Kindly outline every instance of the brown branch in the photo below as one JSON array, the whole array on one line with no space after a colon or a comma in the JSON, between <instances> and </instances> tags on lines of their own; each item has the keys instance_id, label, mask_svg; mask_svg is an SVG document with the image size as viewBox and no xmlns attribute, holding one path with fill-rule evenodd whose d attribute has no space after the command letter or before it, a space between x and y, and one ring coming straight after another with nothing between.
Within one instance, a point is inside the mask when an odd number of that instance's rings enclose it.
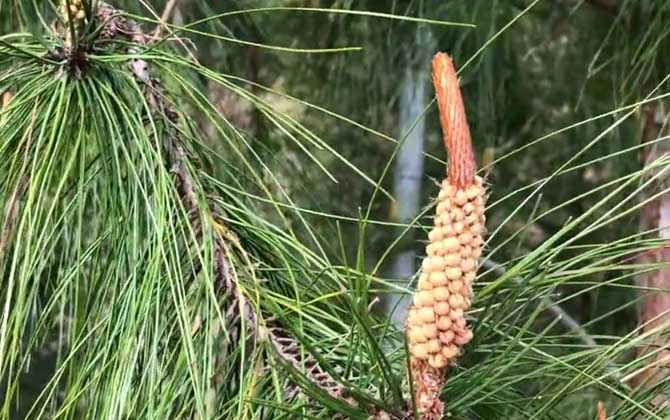
<instances>
[{"instance_id":1,"label":"brown branch","mask_svg":"<svg viewBox=\"0 0 670 420\"><path fill-rule=\"evenodd\" d=\"M636 284L640 287L641 295L638 305L638 317L639 327L643 334L650 334L649 341L645 347L638 349L638 358L645 359L651 356L654 360L633 376L633 383L639 387L647 387L656 385L670 374L670 341L667 335L667 326L670 321L670 295L667 291L670 287L670 270L666 266L670 259L670 248L663 246L653 252L644 252L637 257L636 263L642 265L659 265L659 269L638 273L635 277ZM657 232L658 239L665 241L669 239L670 219L670 193L657 194L668 189L669 185L667 177L655 180L645 188L643 198L656 196L653 200L646 202L641 209L639 231L644 232ZM663 129L667 129L668 116L658 107L649 106L641 113L641 142L645 143L666 134ZM655 169L654 164L657 160L667 157L670 152L670 147L665 143L655 143L644 148L641 156L643 166L650 168L648 178L656 177L662 169ZM668 393L660 393L654 402L668 399Z\"/></svg>"},{"instance_id":2,"label":"brown branch","mask_svg":"<svg viewBox=\"0 0 670 420\"><path fill-rule=\"evenodd\" d=\"M7 91L3 93L2 98L2 104L0 108L0 110L4 111L9 105L11 101L13 96L11 92ZM6 115L4 112L0 118L0 127L1 127L5 124L6 120Z\"/></svg>"},{"instance_id":3,"label":"brown branch","mask_svg":"<svg viewBox=\"0 0 670 420\"><path fill-rule=\"evenodd\" d=\"M2 98L2 105L1 109L6 109L9 104L12 98L12 96L11 92L7 91L3 93Z\"/></svg>"},{"instance_id":4,"label":"brown branch","mask_svg":"<svg viewBox=\"0 0 670 420\"><path fill-rule=\"evenodd\" d=\"M460 89L456 71L451 58L446 53L437 53L433 60L433 81L436 92L445 145L449 155L449 168L448 175L450 182L459 188L473 183L475 174L475 164L471 141L471 137Z\"/></svg>"},{"instance_id":5,"label":"brown branch","mask_svg":"<svg viewBox=\"0 0 670 420\"><path fill-rule=\"evenodd\" d=\"M3 258L11 243L13 235L15 224L19 209L19 203L24 194L27 187L30 182L30 177L28 172L27 174L30 150L32 143L32 131L36 116L33 112L32 122L29 130L27 134L26 143L24 147L23 160L17 179L17 183L7 205L1 233L0 234L0 262ZM3 96L3 110L8 106L13 96L7 91Z\"/></svg>"},{"instance_id":6,"label":"brown branch","mask_svg":"<svg viewBox=\"0 0 670 420\"><path fill-rule=\"evenodd\" d=\"M607 420L607 416L605 407L603 402L602 401L598 401L597 405L598 415L598 420Z\"/></svg>"},{"instance_id":7,"label":"brown branch","mask_svg":"<svg viewBox=\"0 0 670 420\"><path fill-rule=\"evenodd\" d=\"M175 187L188 215L192 218L196 233L200 237L203 233L202 225L220 223L222 219L217 210L204 200L200 203L198 197L203 195L197 189L197 184L188 165L188 156L178 128L179 124L177 111L164 93L160 84L151 76L148 63L142 59L135 58L131 62L130 69L138 82L145 87L145 95L151 109L166 120L168 134L165 138L166 144L162 145L168 150L166 156L172 172L175 176ZM233 293L238 305L232 304L230 308L235 312L234 308L239 306L239 313L232 316L248 316L250 323L255 325L255 313L246 300L230 268L229 250L222 236L213 228L214 256L216 263L217 284L228 299ZM106 24L100 34L102 39L112 39L118 36L124 36L141 46L147 45L152 39L144 33L138 23L122 16L122 12L105 3L101 3L97 12L97 20ZM201 212L204 205L212 220L206 220ZM158 143L154 147L161 148Z\"/></svg>"},{"instance_id":8,"label":"brown branch","mask_svg":"<svg viewBox=\"0 0 670 420\"><path fill-rule=\"evenodd\" d=\"M415 385L417 389L415 391L417 401L416 401L419 411L421 420L441 420L444 415L444 404L440 398L440 393L446 382L446 369L437 369L420 360L412 360L412 375L416 378Z\"/></svg>"},{"instance_id":9,"label":"brown branch","mask_svg":"<svg viewBox=\"0 0 670 420\"><path fill-rule=\"evenodd\" d=\"M28 183L28 178L21 178L16 186L8 203L0 237L0 260L2 260L8 247L10 245L13 234L16 218L18 214L19 202L24 193Z\"/></svg>"},{"instance_id":10,"label":"brown branch","mask_svg":"<svg viewBox=\"0 0 670 420\"><path fill-rule=\"evenodd\" d=\"M290 363L295 369L300 370L304 367L306 370L305 375L318 385L334 398L344 399L346 395L346 389L321 367L316 359L309 354L304 354L298 341L284 329L278 328L272 328L268 331L268 335L277 352L283 360Z\"/></svg>"},{"instance_id":11,"label":"brown branch","mask_svg":"<svg viewBox=\"0 0 670 420\"><path fill-rule=\"evenodd\" d=\"M176 179L176 188L186 210L198 226L197 233L202 234L203 215L201 215L201 206L206 206L206 210L211 214L214 233L213 238L217 277L219 289L224 293L227 299L235 299L226 314L236 319L244 316L255 328L256 335L266 335L277 351L284 360L297 368L304 366L307 370L305 374L311 381L325 390L332 396L353 405L353 400L344 398L345 388L321 367L311 355L303 356L298 342L284 330L274 325L269 327L266 334L259 334L256 309L248 303L233 274L228 256L230 253L229 244L243 252L237 238L230 238L234 234L226 229L220 213L205 200L199 204L198 196L202 196L197 190L197 184L188 165L188 157L178 129L178 115L173 105L169 102L160 85L150 74L148 63L141 59L133 59L130 68L138 82L145 86L145 94L149 105L167 119L170 131L166 137L169 163ZM98 11L98 21L107 22L102 32L105 37L111 38L121 35L126 36L136 43L142 46L150 42L150 37L144 34L136 22L122 17L120 12L109 5L102 3ZM231 335L226 340L231 341Z\"/></svg>"}]
</instances>

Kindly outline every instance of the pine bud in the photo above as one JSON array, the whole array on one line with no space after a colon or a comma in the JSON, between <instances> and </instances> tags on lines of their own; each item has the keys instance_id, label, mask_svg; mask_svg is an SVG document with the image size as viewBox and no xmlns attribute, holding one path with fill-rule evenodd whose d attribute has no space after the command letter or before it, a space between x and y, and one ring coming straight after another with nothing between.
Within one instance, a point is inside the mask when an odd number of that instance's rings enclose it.
<instances>
[{"instance_id":1,"label":"pine bud","mask_svg":"<svg viewBox=\"0 0 670 420\"><path fill-rule=\"evenodd\" d=\"M448 363L448 359L444 357L441 353L437 353L429 358L429 364L434 367L439 369L440 368L445 368Z\"/></svg>"},{"instance_id":2,"label":"pine bud","mask_svg":"<svg viewBox=\"0 0 670 420\"><path fill-rule=\"evenodd\" d=\"M65 22L69 22L71 18L78 27L84 21L86 17L86 13L81 0L61 0L60 5L60 9L62 17Z\"/></svg>"}]
</instances>

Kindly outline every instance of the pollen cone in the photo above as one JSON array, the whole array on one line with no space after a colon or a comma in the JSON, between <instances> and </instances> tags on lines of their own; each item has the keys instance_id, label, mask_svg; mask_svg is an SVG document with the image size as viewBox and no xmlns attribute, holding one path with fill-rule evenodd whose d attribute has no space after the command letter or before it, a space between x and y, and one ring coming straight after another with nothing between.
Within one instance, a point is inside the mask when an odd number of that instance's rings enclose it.
<instances>
[{"instance_id":1,"label":"pollen cone","mask_svg":"<svg viewBox=\"0 0 670 420\"><path fill-rule=\"evenodd\" d=\"M464 314L471 306L472 288L484 242L486 193L482 178L476 176L470 135L456 73L451 59L445 53L438 53L433 60L433 80L437 96L446 149L449 156L448 176L443 180L439 194L433 228L430 232L417 289L407 318L406 331L411 354L418 408L424 420L442 418L443 406L439 399L439 393L444 381L447 366L453 363L466 344L472 340L473 334L467 325Z\"/></svg>"}]
</instances>

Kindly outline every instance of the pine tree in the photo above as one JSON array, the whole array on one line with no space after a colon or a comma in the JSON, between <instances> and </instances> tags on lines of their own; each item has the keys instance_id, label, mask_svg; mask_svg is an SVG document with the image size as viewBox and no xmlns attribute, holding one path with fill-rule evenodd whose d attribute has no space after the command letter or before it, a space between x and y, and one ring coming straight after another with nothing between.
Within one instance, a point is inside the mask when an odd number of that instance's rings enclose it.
<instances>
[{"instance_id":1,"label":"pine tree","mask_svg":"<svg viewBox=\"0 0 670 420\"><path fill-rule=\"evenodd\" d=\"M449 419L591 419L604 414L609 419L666 418L667 376L638 387L636 380L651 367L663 368L668 323L638 325L635 307L664 292L634 282L665 271L663 225L640 225L641 212L664 200L668 155L661 153L640 163L640 150L663 150L664 129L639 133L643 105L666 121L668 4L655 1L381 1L201 2L193 0L134 2L0 0L0 92L4 96L0 116L0 282L0 418L277 419L309 418L402 419L419 416L412 375L412 342L376 301L388 295L410 297L420 286L420 272L405 279L387 279L389 257L411 248L422 259L439 199L435 183L447 170L435 101L426 107L421 211L410 220L386 221L393 205L392 170L407 130L398 128L401 86L410 65L417 77L430 75L430 58L437 50L448 51L456 63L481 176L490 184L486 223L489 233L465 318L473 339L443 377L438 396ZM416 33L431 33L428 48Z\"/></svg>"}]
</instances>

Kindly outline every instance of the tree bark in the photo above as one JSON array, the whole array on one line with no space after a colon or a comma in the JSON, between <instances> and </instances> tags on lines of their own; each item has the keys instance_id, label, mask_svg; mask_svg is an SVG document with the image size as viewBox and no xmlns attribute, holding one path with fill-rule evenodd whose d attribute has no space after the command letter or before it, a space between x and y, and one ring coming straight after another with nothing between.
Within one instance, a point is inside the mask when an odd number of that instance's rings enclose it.
<instances>
[{"instance_id":1,"label":"tree bark","mask_svg":"<svg viewBox=\"0 0 670 420\"><path fill-rule=\"evenodd\" d=\"M645 358L646 367L633 380L635 386L652 386L670 375L670 341L668 337L668 328L670 324L670 249L664 243L670 244L670 193L664 193L644 206L641 211L640 224L641 232L652 231L663 243L658 249L646 252L637 258L638 264L665 264L661 268L638 274L635 280L641 291L638 307L638 318L641 333L650 335L645 346L638 350L638 358ZM642 141L647 142L657 138L666 132L667 116L658 105L645 107L642 114ZM670 145L668 141L655 143L643 149L641 158L643 165L648 166L660 158L669 155ZM662 176L648 187L644 194L648 197L667 189L670 185L667 180L667 176ZM668 396L659 396L656 402L661 403ZM651 172L648 176L655 175Z\"/></svg>"}]
</instances>

